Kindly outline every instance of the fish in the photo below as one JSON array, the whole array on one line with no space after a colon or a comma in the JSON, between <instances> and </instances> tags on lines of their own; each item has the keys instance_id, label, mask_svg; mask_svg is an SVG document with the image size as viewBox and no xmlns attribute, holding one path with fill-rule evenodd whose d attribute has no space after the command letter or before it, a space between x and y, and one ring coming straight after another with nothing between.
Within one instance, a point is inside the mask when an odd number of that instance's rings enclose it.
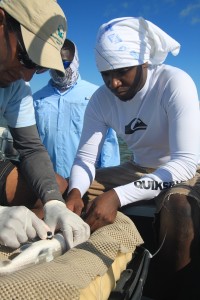
<instances>
[{"instance_id":1,"label":"fish","mask_svg":"<svg viewBox=\"0 0 200 300\"><path fill-rule=\"evenodd\" d=\"M69 249L62 234L63 233L56 233L51 239L41 240L30 242L23 244L19 249L19 254L12 259L3 261L0 261L0 276L4 276L31 266L45 262L50 262L55 258L65 253Z\"/></svg>"}]
</instances>

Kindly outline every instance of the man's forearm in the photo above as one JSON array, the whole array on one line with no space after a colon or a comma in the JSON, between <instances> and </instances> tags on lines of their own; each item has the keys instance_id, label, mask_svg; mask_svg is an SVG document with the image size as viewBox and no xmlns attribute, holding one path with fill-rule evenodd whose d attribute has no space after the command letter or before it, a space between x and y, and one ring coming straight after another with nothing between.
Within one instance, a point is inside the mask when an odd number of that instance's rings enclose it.
<instances>
[{"instance_id":1,"label":"man's forearm","mask_svg":"<svg viewBox=\"0 0 200 300\"><path fill-rule=\"evenodd\" d=\"M15 149L19 152L20 156L19 170L20 170L23 176L27 181L27 182L33 189L38 197L45 203L50 200L57 200L64 201L58 187L55 176L55 172L53 171L53 167L47 152L45 148L42 144L38 135L36 126L28 126L30 127L18 128L10 128L11 133L13 137Z\"/></svg>"}]
</instances>

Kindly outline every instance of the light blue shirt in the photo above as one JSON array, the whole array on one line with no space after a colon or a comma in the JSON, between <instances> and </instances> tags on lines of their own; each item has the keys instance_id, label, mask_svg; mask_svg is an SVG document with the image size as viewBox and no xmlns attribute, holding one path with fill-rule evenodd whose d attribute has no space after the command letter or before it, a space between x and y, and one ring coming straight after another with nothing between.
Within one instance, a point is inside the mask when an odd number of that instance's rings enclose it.
<instances>
[{"instance_id":1,"label":"light blue shirt","mask_svg":"<svg viewBox=\"0 0 200 300\"><path fill-rule=\"evenodd\" d=\"M59 90L52 86L50 82L43 88L33 95L36 119L37 124L40 137L48 152L53 163L55 172L66 178L69 177L71 168L76 154L82 130L85 110L89 100L94 92L97 90L98 86L81 79L80 75L75 85L66 91L62 93ZM120 157L118 140L115 131L110 128L107 133L99 160L96 165L96 167L103 167L114 166L120 164Z\"/></svg>"},{"instance_id":2,"label":"light blue shirt","mask_svg":"<svg viewBox=\"0 0 200 300\"><path fill-rule=\"evenodd\" d=\"M35 116L33 104L33 100L31 91L29 83L22 81L24 80L19 80L4 88L0 88L0 117L4 117L6 119L6 123L11 127L16 128L30 126L35 124Z\"/></svg>"}]
</instances>

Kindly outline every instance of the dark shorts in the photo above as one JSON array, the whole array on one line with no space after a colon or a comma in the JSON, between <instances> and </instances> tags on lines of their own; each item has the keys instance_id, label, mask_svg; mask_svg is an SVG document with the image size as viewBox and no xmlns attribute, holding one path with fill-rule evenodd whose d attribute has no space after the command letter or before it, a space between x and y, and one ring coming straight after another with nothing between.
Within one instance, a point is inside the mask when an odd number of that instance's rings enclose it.
<instances>
[{"instance_id":1,"label":"dark shorts","mask_svg":"<svg viewBox=\"0 0 200 300\"><path fill-rule=\"evenodd\" d=\"M15 166L11 161L7 160L8 161L0 161L0 205L2 206L6 206L7 204L6 190L5 189L6 185L6 181L7 177L10 173L15 167Z\"/></svg>"},{"instance_id":2,"label":"dark shorts","mask_svg":"<svg viewBox=\"0 0 200 300\"><path fill-rule=\"evenodd\" d=\"M167 201L170 197L171 195L175 194L184 195L186 196L194 199L200 208L200 170L198 169L195 176L191 179L185 182L184 182L177 184L174 186L165 190L158 195L155 199L156 206L157 208L157 212L159 212L163 206L166 200Z\"/></svg>"}]
</instances>

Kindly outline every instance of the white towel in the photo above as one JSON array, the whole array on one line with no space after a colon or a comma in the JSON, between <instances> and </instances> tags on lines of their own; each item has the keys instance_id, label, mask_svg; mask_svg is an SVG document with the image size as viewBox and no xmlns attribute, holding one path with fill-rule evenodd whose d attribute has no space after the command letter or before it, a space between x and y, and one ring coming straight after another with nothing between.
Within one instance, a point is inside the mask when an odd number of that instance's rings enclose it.
<instances>
[{"instance_id":1,"label":"white towel","mask_svg":"<svg viewBox=\"0 0 200 300\"><path fill-rule=\"evenodd\" d=\"M146 20L141 17L137 18L131 17L126 17L124 18L120 18L114 19L102 25L99 30L95 48L95 55L97 67L100 72L115 69L142 64L146 62L153 65L162 64L170 51L174 55L178 55L180 48L180 44L161 29L151 22Z\"/></svg>"}]
</instances>

